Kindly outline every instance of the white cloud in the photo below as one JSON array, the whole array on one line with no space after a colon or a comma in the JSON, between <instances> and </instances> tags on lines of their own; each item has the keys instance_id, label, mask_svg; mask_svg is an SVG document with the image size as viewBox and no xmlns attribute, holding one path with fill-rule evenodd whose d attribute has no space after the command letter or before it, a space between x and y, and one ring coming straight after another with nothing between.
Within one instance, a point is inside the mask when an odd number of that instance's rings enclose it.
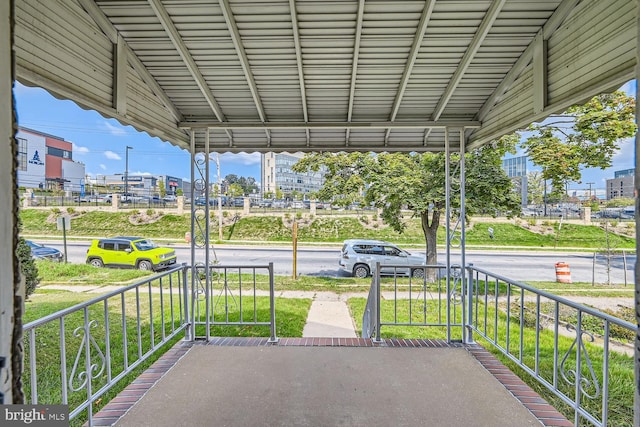
<instances>
[{"instance_id":1,"label":"white cloud","mask_svg":"<svg viewBox=\"0 0 640 427\"><path fill-rule=\"evenodd\" d=\"M104 154L107 159L114 160L120 160L122 159L120 155L112 151L108 150L104 152Z\"/></svg>"},{"instance_id":2,"label":"white cloud","mask_svg":"<svg viewBox=\"0 0 640 427\"><path fill-rule=\"evenodd\" d=\"M115 126L108 122L104 122L103 124L106 129L113 135L118 136L122 136L127 135L127 131L121 127Z\"/></svg>"},{"instance_id":3,"label":"white cloud","mask_svg":"<svg viewBox=\"0 0 640 427\"><path fill-rule=\"evenodd\" d=\"M99 167L103 170L107 170L107 169L106 165L102 164L100 164Z\"/></svg>"},{"instance_id":4,"label":"white cloud","mask_svg":"<svg viewBox=\"0 0 640 427\"><path fill-rule=\"evenodd\" d=\"M633 168L635 159L635 142L634 138L626 138L619 143L619 149L614 155L612 159L612 166L617 169Z\"/></svg>"},{"instance_id":5,"label":"white cloud","mask_svg":"<svg viewBox=\"0 0 640 427\"><path fill-rule=\"evenodd\" d=\"M85 154L90 152L89 148L80 146L74 143L72 143L73 145L73 152L76 153L81 154Z\"/></svg>"}]
</instances>

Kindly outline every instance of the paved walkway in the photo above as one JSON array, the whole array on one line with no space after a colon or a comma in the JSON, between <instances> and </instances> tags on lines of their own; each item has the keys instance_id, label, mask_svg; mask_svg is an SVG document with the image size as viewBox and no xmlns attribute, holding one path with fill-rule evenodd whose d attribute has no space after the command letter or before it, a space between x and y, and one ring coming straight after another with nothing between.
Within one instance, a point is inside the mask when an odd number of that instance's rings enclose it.
<instances>
[{"instance_id":1,"label":"paved walkway","mask_svg":"<svg viewBox=\"0 0 640 427\"><path fill-rule=\"evenodd\" d=\"M313 300L303 332L303 337L322 337L331 338L335 337L344 338L356 338L355 327L352 316L346 303L346 298L342 298L337 294L330 292L318 292L313 296Z\"/></svg>"}]
</instances>

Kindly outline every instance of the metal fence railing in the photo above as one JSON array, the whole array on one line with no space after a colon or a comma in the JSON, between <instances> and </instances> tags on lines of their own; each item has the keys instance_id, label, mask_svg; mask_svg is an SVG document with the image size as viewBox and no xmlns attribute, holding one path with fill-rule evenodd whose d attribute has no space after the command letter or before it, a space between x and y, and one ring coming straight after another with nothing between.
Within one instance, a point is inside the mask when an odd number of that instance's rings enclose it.
<instances>
[{"instance_id":1,"label":"metal fence railing","mask_svg":"<svg viewBox=\"0 0 640 427\"><path fill-rule=\"evenodd\" d=\"M249 325L269 327L270 342L277 342L275 317L274 277L273 262L266 265L245 266L239 265L211 265L207 268L203 265L196 266L196 273L192 280L192 323L194 327L196 338L209 340L211 335L211 328L218 326L245 326Z\"/></svg>"},{"instance_id":2,"label":"metal fence railing","mask_svg":"<svg viewBox=\"0 0 640 427\"><path fill-rule=\"evenodd\" d=\"M372 273L372 281L363 319L363 337L373 338L377 341L381 340L380 331L382 327L405 326L413 326L437 328L449 339L462 339L463 327L463 307L464 289L462 288L461 275L462 270L460 266L451 266L451 275L447 281L446 267L442 265L409 266L403 265L385 265L382 269L378 263Z\"/></svg>"},{"instance_id":3,"label":"metal fence railing","mask_svg":"<svg viewBox=\"0 0 640 427\"><path fill-rule=\"evenodd\" d=\"M460 267L452 267L448 278L443 266L422 266L425 272L424 278L403 277L398 273L413 270L419 266L392 267L388 274L380 274L379 265L374 272L370 291L363 317L363 337L374 337L379 342L381 338L380 328L407 327L419 327L433 331L427 337L441 337L443 328L448 341L461 340L470 344L476 339L503 356L526 376L530 376L557 398L556 405L566 405L566 412L574 413L574 425L633 425L633 408L622 403L620 396L633 394L633 348L623 342L633 342L636 328L633 324L589 307L469 265L464 276Z\"/></svg>"},{"instance_id":4,"label":"metal fence railing","mask_svg":"<svg viewBox=\"0 0 640 427\"><path fill-rule=\"evenodd\" d=\"M636 328L633 324L594 309L551 294L475 267L468 267L473 298L469 326L474 334L491 345L518 367L538 381L573 411L575 425L608 426L611 414L615 413L617 418L616 425L633 425L633 409L619 407L620 393L627 393L630 386L633 390L633 379L620 369L612 369L614 361L626 364L624 353L633 350L619 345L618 341L633 340Z\"/></svg>"},{"instance_id":5,"label":"metal fence railing","mask_svg":"<svg viewBox=\"0 0 640 427\"><path fill-rule=\"evenodd\" d=\"M91 426L95 404L117 384L149 358L181 335L190 342L196 338L202 325L213 326L262 325L269 328L270 342L276 342L273 264L265 266L212 266L206 274L204 267L181 265L146 279L38 319L23 326L25 365L23 376L26 404L69 404L69 419L85 418ZM210 331L207 326L204 336L210 337Z\"/></svg>"},{"instance_id":6,"label":"metal fence railing","mask_svg":"<svg viewBox=\"0 0 640 427\"><path fill-rule=\"evenodd\" d=\"M165 344L187 328L187 301L184 284L185 266L180 266L147 279L57 312L24 325L25 368L24 373L25 402L31 404L69 404L70 420L84 413L91 424L94 402ZM50 348L51 340L42 339L45 335L57 337L58 346Z\"/></svg>"}]
</instances>

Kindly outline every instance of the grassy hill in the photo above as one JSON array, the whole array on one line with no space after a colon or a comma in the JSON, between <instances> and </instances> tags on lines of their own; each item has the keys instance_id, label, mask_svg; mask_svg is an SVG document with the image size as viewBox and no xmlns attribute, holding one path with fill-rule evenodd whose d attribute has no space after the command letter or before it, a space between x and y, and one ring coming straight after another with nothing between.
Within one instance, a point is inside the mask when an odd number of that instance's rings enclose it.
<instances>
[{"instance_id":1,"label":"grassy hill","mask_svg":"<svg viewBox=\"0 0 640 427\"><path fill-rule=\"evenodd\" d=\"M316 216L287 214L275 216L251 216L234 218L226 214L223 223L223 241L246 241L291 242L293 220L298 221L298 241L303 242L338 242L352 238L366 238L386 240L402 244L423 245L424 239L418 219L407 219L405 232L400 234L388 227L375 215L331 216ZM474 222L467 228L467 246L494 247L514 246L551 249L555 248L622 249L635 249L635 239L624 234L633 230L633 224L610 226L608 233L602 225L580 225L564 223L560 228L558 222L546 221L527 221L519 220L490 222L486 220ZM185 234L191 230L190 215L167 214L157 211L123 211L115 213L100 211L81 212L73 211L69 236L104 236L131 235L184 241ZM49 236L61 236L63 232L56 230L56 217L62 213L55 210L25 209L21 211L22 233L26 235ZM218 238L216 218L212 215L211 234ZM444 226L440 228L438 238L440 245L445 243Z\"/></svg>"}]
</instances>

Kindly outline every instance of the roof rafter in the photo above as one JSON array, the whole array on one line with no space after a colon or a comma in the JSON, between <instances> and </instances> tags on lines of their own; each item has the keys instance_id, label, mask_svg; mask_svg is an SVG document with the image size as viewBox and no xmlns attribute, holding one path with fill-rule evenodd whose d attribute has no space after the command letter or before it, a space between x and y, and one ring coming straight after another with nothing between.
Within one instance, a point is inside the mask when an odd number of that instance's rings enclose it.
<instances>
[{"instance_id":1,"label":"roof rafter","mask_svg":"<svg viewBox=\"0 0 640 427\"><path fill-rule=\"evenodd\" d=\"M480 122L475 121L461 120L420 121L392 122L388 121L378 122L271 122L216 122L204 120L190 121L179 122L179 127L195 129L200 128L235 129L257 128L260 129L366 129L383 129L387 128L400 129L414 129L437 128L455 127L468 128L475 128L480 126Z\"/></svg>"},{"instance_id":2,"label":"roof rafter","mask_svg":"<svg viewBox=\"0 0 640 427\"><path fill-rule=\"evenodd\" d=\"M414 38L414 39L405 67L393 105L390 117L390 121L394 121L397 115L417 57L419 52L420 47L429 23L432 12L436 2L436 0L427 0L424 7ZM385 133L385 144L387 144L391 130L389 128Z\"/></svg>"},{"instance_id":3,"label":"roof rafter","mask_svg":"<svg viewBox=\"0 0 640 427\"><path fill-rule=\"evenodd\" d=\"M178 110L152 75L126 42L121 38L120 43L122 43L127 55L127 58L130 64L155 95L159 97L162 102L177 122L183 120L183 116ZM94 0L78 0L80 4L103 32L113 44L119 44L118 31L100 8L95 4Z\"/></svg>"},{"instance_id":4,"label":"roof rafter","mask_svg":"<svg viewBox=\"0 0 640 427\"><path fill-rule=\"evenodd\" d=\"M249 87L260 118L263 122L267 121L266 115L264 109L261 98L258 91L254 76L249 65L248 59L235 19L228 0L218 0L221 8L235 48ZM270 135L267 130L267 137L270 138Z\"/></svg>"},{"instance_id":5,"label":"roof rafter","mask_svg":"<svg viewBox=\"0 0 640 427\"><path fill-rule=\"evenodd\" d=\"M304 121L307 122L309 121L307 101L306 94L305 79L303 67L301 46L298 25L297 13L296 9L295 0L289 0L290 11L294 43L295 49L299 83L300 87ZM308 146L310 143L310 133L308 129L306 132L306 140Z\"/></svg>"},{"instance_id":6,"label":"roof rafter","mask_svg":"<svg viewBox=\"0 0 640 427\"><path fill-rule=\"evenodd\" d=\"M360 46L362 32L364 13L364 8L365 0L359 0L356 27L356 32L354 42L354 48L352 64L350 88L349 95L347 121L351 122L352 119L356 85L358 65ZM345 136L345 144L348 145L350 136L350 129L347 129Z\"/></svg>"},{"instance_id":7,"label":"roof rafter","mask_svg":"<svg viewBox=\"0 0 640 427\"><path fill-rule=\"evenodd\" d=\"M431 118L433 120L438 120L442 114L454 92L474 57L491 28L494 22L507 0L494 0L486 13L471 42L439 101L435 108Z\"/></svg>"},{"instance_id":8,"label":"roof rafter","mask_svg":"<svg viewBox=\"0 0 640 427\"><path fill-rule=\"evenodd\" d=\"M148 0L148 2L177 51L201 92L218 120L222 122L226 120L225 116L212 93L205 79L192 56L165 8L159 0ZM233 142L233 137L231 133L227 131L230 141L231 146Z\"/></svg>"},{"instance_id":9,"label":"roof rafter","mask_svg":"<svg viewBox=\"0 0 640 427\"><path fill-rule=\"evenodd\" d=\"M534 46L535 38L525 50L495 90L485 102L476 115L476 120L483 120L491 109L509 89L522 72L533 59ZM556 9L541 30L543 40L549 40L553 34L581 0L564 0Z\"/></svg>"}]
</instances>

